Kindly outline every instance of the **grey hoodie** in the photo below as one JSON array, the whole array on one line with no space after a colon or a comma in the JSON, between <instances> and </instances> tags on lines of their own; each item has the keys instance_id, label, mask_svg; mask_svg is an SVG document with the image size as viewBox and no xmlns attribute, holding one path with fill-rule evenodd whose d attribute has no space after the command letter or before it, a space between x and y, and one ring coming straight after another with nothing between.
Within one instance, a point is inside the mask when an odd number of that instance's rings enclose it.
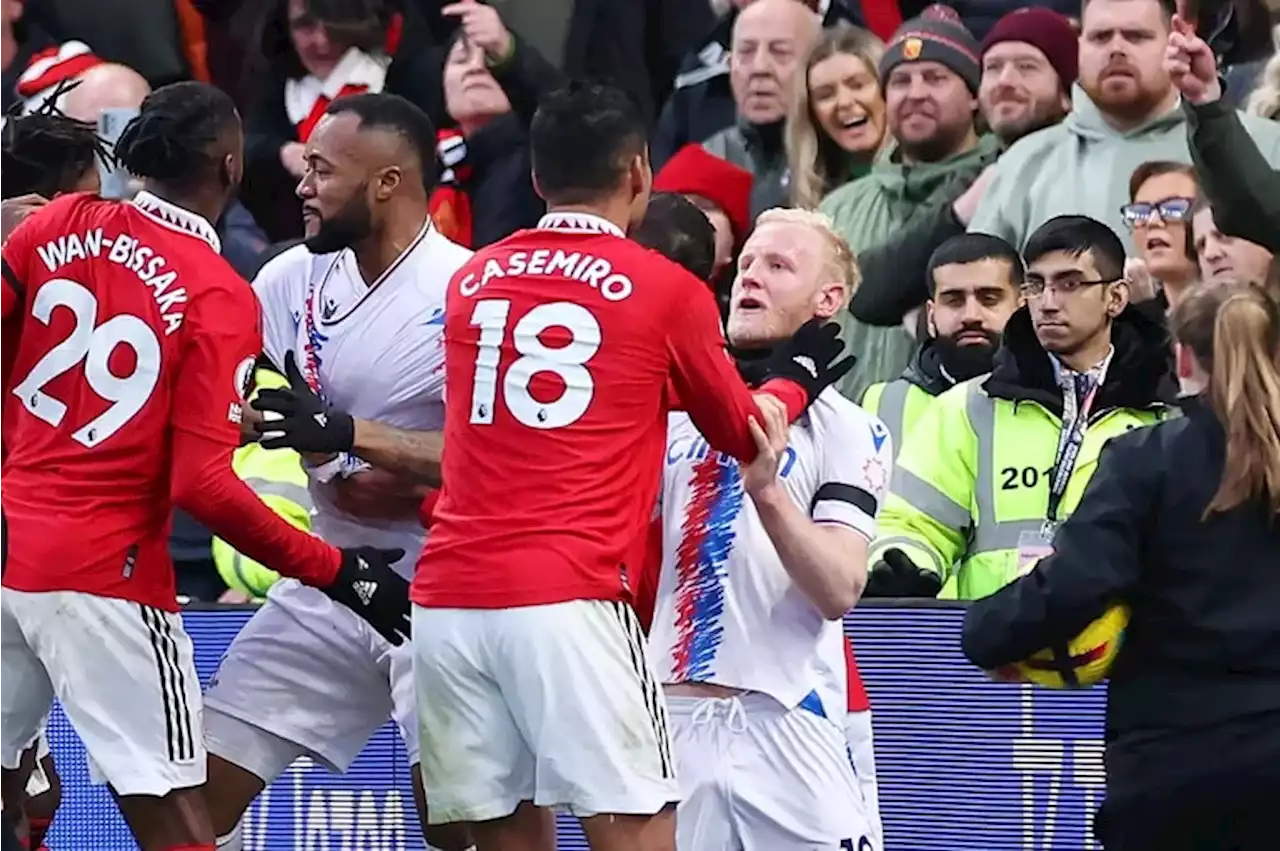
<instances>
[{"instance_id":1,"label":"grey hoodie","mask_svg":"<svg viewBox=\"0 0 1280 851\"><path fill-rule=\"evenodd\" d=\"M1161 159L1191 164L1186 113L1178 103L1168 112L1124 133L1112 127L1078 83L1072 90L1073 110L1061 124L1032 133L1015 143L997 161L995 175L968 229L1000 236L1021 249L1032 232L1049 218L1065 214L1087 215L1107 224L1118 234L1131 254L1134 250L1131 235L1119 211L1129 201L1128 186L1131 173L1144 162ZM1280 123L1242 114L1241 120L1266 160L1274 167L1280 166Z\"/></svg>"}]
</instances>

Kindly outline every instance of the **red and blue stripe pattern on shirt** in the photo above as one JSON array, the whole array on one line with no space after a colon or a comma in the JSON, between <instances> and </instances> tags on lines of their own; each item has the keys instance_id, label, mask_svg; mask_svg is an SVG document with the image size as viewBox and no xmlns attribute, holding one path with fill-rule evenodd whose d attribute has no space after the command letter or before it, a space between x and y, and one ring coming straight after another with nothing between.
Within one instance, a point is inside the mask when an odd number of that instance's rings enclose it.
<instances>
[{"instance_id":1,"label":"red and blue stripe pattern on shirt","mask_svg":"<svg viewBox=\"0 0 1280 851\"><path fill-rule=\"evenodd\" d=\"M745 494L737 463L716 452L710 452L694 466L690 497L675 556L676 577L675 604L677 640L671 651L673 682L710 681L714 676L714 661L723 637L722 617L724 613L727 564L736 536L735 523L743 505Z\"/></svg>"}]
</instances>

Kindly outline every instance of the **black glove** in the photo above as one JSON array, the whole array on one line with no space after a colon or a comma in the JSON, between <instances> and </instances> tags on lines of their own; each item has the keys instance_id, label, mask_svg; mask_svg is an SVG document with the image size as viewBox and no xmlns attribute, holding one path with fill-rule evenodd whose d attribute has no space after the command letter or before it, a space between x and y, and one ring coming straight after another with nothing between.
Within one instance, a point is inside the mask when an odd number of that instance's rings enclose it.
<instances>
[{"instance_id":1,"label":"black glove","mask_svg":"<svg viewBox=\"0 0 1280 851\"><path fill-rule=\"evenodd\" d=\"M779 378L791 380L802 386L807 393L811 405L823 389L837 381L853 368L856 358L851 355L837 361L845 346L840 338L838 324L814 318L808 321L789 339L776 346L764 365L765 379Z\"/></svg>"},{"instance_id":2,"label":"black glove","mask_svg":"<svg viewBox=\"0 0 1280 851\"><path fill-rule=\"evenodd\" d=\"M287 352L285 358L285 372L290 386L286 388L260 390L251 406L261 413L272 412L282 415L282 419L264 419L254 424L255 431L262 435L270 433L284 432L261 440L261 444L265 449L290 448L298 451L328 454L351 451L354 439L354 419L348 414L327 407L307 383L297 366L293 353Z\"/></svg>"},{"instance_id":3,"label":"black glove","mask_svg":"<svg viewBox=\"0 0 1280 851\"><path fill-rule=\"evenodd\" d=\"M942 587L941 577L932 571L918 567L899 549L889 549L884 554L883 559L870 570L863 596L871 598L935 598Z\"/></svg>"},{"instance_id":4,"label":"black glove","mask_svg":"<svg viewBox=\"0 0 1280 851\"><path fill-rule=\"evenodd\" d=\"M389 567L406 555L403 549L379 549L371 547L341 549L342 561L334 582L330 586L320 589L333 600L347 607L365 620L393 645L400 645L410 637L410 616L409 583Z\"/></svg>"}]
</instances>

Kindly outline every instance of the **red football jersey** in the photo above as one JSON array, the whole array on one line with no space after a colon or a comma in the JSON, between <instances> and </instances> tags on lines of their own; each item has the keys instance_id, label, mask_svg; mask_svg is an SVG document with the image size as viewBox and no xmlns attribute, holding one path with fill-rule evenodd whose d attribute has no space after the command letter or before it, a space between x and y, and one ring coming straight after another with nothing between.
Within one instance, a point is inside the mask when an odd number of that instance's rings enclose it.
<instances>
[{"instance_id":1,"label":"red football jersey","mask_svg":"<svg viewBox=\"0 0 1280 851\"><path fill-rule=\"evenodd\" d=\"M4 340L13 365L5 378L3 502L10 537L3 585L23 591L76 590L171 609L175 606L174 578L169 552L171 445L176 428L234 447L239 444L239 424L261 339L257 301L248 284L220 257L218 235L204 218L143 192L131 203L106 202L85 194L62 196L24 222L3 248L5 329L20 317L18 337Z\"/></svg>"},{"instance_id":2,"label":"red football jersey","mask_svg":"<svg viewBox=\"0 0 1280 851\"><path fill-rule=\"evenodd\" d=\"M451 280L446 299L446 410L441 494L413 583L412 600L428 607L503 608L586 599L629 600L628 567L636 571L656 495L672 388L709 442L734 457L755 457L747 417L761 415L727 352L714 298L704 285L679 266L629 240L612 223L586 214L549 214L535 230L522 231L477 253ZM769 388L796 416L806 403L805 391L791 382L776 381Z\"/></svg>"}]
</instances>

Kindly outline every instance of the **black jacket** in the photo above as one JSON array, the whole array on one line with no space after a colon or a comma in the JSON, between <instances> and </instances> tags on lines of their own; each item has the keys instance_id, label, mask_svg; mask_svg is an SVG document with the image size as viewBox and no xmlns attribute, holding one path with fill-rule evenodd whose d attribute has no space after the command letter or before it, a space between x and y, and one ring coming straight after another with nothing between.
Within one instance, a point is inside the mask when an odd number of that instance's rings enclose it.
<instances>
[{"instance_id":1,"label":"black jacket","mask_svg":"<svg viewBox=\"0 0 1280 851\"><path fill-rule=\"evenodd\" d=\"M666 99L651 136L650 152L655 173L678 151L687 144L702 143L720 131L733 126L736 120L736 107L730 85L728 62L733 23L737 14L735 10L713 24L701 46L681 58L670 96ZM831 0L823 22L826 28L843 21L864 26L859 3L854 0ZM683 3L678 7L680 16L695 15L699 26L706 23L701 17L710 4L702 2ZM674 0L649 0L668 6ZM692 30L686 26L686 34Z\"/></svg>"},{"instance_id":2,"label":"black jacket","mask_svg":"<svg viewBox=\"0 0 1280 851\"><path fill-rule=\"evenodd\" d=\"M242 200L274 241L301 236L300 203L293 193L297 182L281 165L278 154L285 143L297 140L297 130L286 115L284 95L286 80L306 75L290 40L284 2L266 10L260 44L265 66L256 77L253 100L246 115L244 152L246 177L242 184ZM395 4L402 17L400 45L387 69L383 91L405 97L423 110L437 127L448 123L443 96L443 68L447 47L434 39L431 25L411 1Z\"/></svg>"},{"instance_id":3,"label":"black jacket","mask_svg":"<svg viewBox=\"0 0 1280 851\"><path fill-rule=\"evenodd\" d=\"M18 47L7 68L3 70L0 92L2 98L0 109L6 116L10 109L18 104L17 84L21 76L26 70L34 54L57 43L40 25L20 20L14 23L14 32L18 42Z\"/></svg>"},{"instance_id":4,"label":"black jacket","mask_svg":"<svg viewBox=\"0 0 1280 851\"><path fill-rule=\"evenodd\" d=\"M716 30L712 37L700 50L685 57L674 80L674 88L662 109L651 136L651 156L655 173L678 151L688 144L701 143L720 131L733 125L736 118L736 108L731 89L728 68L729 26L731 19L726 19Z\"/></svg>"},{"instance_id":5,"label":"black jacket","mask_svg":"<svg viewBox=\"0 0 1280 851\"><path fill-rule=\"evenodd\" d=\"M472 246L477 248L493 243L521 229L535 226L547 207L533 189L528 131L541 96L565 84L567 78L520 36L513 34L515 50L505 63L490 70L513 106L511 112L492 121L466 139L470 175L461 186L470 198L472 222Z\"/></svg>"},{"instance_id":6,"label":"black jacket","mask_svg":"<svg viewBox=\"0 0 1280 851\"><path fill-rule=\"evenodd\" d=\"M1198 399L1184 403L1185 416L1118 437L1106 446L1079 506L1056 533L1053 554L1024 577L970 607L964 626L963 651L979 667L990 669L1025 658L1042 647L1073 637L1114 602L1127 602L1132 615L1110 677L1106 736L1109 803L1137 797L1193 802L1280 780L1280 525L1259 500L1202 521L1202 514L1218 486L1225 458L1226 436L1216 417Z\"/></svg>"},{"instance_id":7,"label":"black jacket","mask_svg":"<svg viewBox=\"0 0 1280 851\"><path fill-rule=\"evenodd\" d=\"M1215 223L1222 232L1263 246L1273 253L1280 253L1280 174L1268 164L1229 103L1222 99L1197 108L1184 101L1184 108L1188 114L1189 139L1192 158L1202 188L1212 205Z\"/></svg>"},{"instance_id":8,"label":"black jacket","mask_svg":"<svg viewBox=\"0 0 1280 851\"><path fill-rule=\"evenodd\" d=\"M1094 405L1092 418L1117 408L1142 409L1174 405L1179 395L1172 350L1166 326L1151 316L1151 311L1130 305L1112 323L1112 341L1115 351ZM1022 307L1011 316L1004 330L1003 344L996 354L992 372L982 387L991 397L1015 401L1035 401L1060 417L1063 411L1062 392L1058 384L1050 357L1036 338L1028 308Z\"/></svg>"},{"instance_id":9,"label":"black jacket","mask_svg":"<svg viewBox=\"0 0 1280 851\"><path fill-rule=\"evenodd\" d=\"M947 376L943 367L940 349L933 338L924 341L902 373L900 378L924 390L931 396L938 396L957 383Z\"/></svg>"}]
</instances>

